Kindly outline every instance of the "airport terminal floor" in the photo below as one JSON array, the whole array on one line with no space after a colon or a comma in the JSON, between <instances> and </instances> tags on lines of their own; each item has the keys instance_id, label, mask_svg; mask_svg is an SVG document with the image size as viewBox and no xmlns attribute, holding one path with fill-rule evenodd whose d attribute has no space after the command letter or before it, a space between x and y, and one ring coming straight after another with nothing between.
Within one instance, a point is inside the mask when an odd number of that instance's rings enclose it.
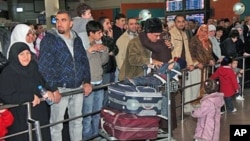
<instances>
[{"instance_id":1,"label":"airport terminal floor","mask_svg":"<svg viewBox=\"0 0 250 141\"><path fill-rule=\"evenodd\" d=\"M249 125L250 127L250 89L248 88L249 89L244 89L244 96L245 100L243 101L235 100L235 98L233 98L233 101L234 105L237 109L237 111L233 113L225 112L225 113L221 115L221 119L220 136L220 141L230 141L230 130L230 125ZM196 119L191 117L192 116L185 115L184 118L183 122L180 120L178 120L178 126L173 132L173 138L177 141L194 141L193 137L196 126ZM235 141L233 140L231 140L231 141Z\"/></svg>"}]
</instances>

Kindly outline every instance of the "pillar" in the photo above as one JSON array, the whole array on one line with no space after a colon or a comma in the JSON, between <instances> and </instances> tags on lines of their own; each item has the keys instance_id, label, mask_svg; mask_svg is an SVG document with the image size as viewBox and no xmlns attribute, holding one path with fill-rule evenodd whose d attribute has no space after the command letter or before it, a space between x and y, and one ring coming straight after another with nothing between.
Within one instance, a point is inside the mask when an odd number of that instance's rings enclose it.
<instances>
[{"instance_id":1,"label":"pillar","mask_svg":"<svg viewBox=\"0 0 250 141\"><path fill-rule=\"evenodd\" d=\"M54 15L58 12L59 8L59 0L45 0L45 7L46 17L46 21L47 29L49 29L53 27L53 25L51 23L51 15Z\"/></svg>"}]
</instances>

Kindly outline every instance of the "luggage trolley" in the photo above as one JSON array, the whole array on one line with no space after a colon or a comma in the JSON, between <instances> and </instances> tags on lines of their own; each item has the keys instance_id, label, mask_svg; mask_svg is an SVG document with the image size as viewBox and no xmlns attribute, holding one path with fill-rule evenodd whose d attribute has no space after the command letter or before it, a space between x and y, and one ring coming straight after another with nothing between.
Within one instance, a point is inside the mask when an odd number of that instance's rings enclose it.
<instances>
[{"instance_id":1,"label":"luggage trolley","mask_svg":"<svg viewBox=\"0 0 250 141\"><path fill-rule=\"evenodd\" d=\"M172 135L171 122L171 98L170 93L175 92L178 90L179 84L177 81L171 80L169 78L169 74L167 74L167 83L161 86L154 87L158 90L156 91L160 91L160 87L164 87L164 91L162 91L162 96L167 96L167 100L168 104L167 109L168 107L168 117L167 117L160 115L155 115L157 116L164 119L168 120L168 133L165 132L160 129L158 130L157 137L157 138L152 140L157 141L175 141L175 139L170 135ZM100 128L99 133L100 135L106 139L104 139L100 140L103 141L107 140L109 141L118 140L118 139L108 134L105 130L101 129ZM146 139L146 141L150 141L150 139Z\"/></svg>"}]
</instances>

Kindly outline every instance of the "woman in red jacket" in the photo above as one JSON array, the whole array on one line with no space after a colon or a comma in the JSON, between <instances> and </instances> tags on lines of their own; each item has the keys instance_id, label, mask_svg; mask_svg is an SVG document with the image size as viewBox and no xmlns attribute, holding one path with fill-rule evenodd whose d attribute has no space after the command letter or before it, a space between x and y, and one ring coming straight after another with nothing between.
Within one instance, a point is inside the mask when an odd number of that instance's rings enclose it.
<instances>
[{"instance_id":1,"label":"woman in red jacket","mask_svg":"<svg viewBox=\"0 0 250 141\"><path fill-rule=\"evenodd\" d=\"M227 109L227 111L234 112L238 111L237 110L233 105L232 101L232 97L238 90L239 89L236 77L236 75L233 70L231 66L232 60L231 58L225 57L224 57L221 63L221 66L212 74L211 78L214 79L219 79L220 83L220 92L224 93L224 98ZM224 112L223 110L222 112Z\"/></svg>"},{"instance_id":2,"label":"woman in red jacket","mask_svg":"<svg viewBox=\"0 0 250 141\"><path fill-rule=\"evenodd\" d=\"M5 136L8 131L7 128L8 127L13 123L14 119L12 113L6 109L2 109L1 111L0 109L0 138ZM0 140L0 141L4 141L5 140Z\"/></svg>"}]
</instances>

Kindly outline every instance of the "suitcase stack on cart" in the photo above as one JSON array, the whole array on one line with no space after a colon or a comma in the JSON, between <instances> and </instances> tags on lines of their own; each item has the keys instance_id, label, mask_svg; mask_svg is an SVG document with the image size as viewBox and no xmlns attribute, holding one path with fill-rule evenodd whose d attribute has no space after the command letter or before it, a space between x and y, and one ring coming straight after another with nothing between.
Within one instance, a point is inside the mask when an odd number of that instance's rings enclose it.
<instances>
[{"instance_id":1,"label":"suitcase stack on cart","mask_svg":"<svg viewBox=\"0 0 250 141\"><path fill-rule=\"evenodd\" d=\"M160 116L161 112L162 100L162 92L154 88L146 86L136 86L126 85L119 83L115 83L108 86L108 107L106 107L101 110L100 135L109 140L158 140L160 137L160 140L167 140L170 136L166 133L159 133L159 126ZM172 126L169 123L168 126Z\"/></svg>"}]
</instances>

